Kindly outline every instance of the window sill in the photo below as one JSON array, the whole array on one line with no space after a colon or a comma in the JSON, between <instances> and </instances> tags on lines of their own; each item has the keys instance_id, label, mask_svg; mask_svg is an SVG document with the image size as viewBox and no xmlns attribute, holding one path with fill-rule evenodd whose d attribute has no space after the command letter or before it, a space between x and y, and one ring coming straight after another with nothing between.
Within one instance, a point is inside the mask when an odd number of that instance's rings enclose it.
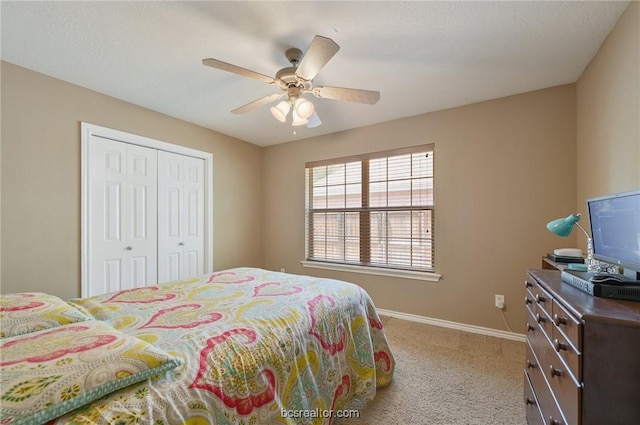
<instances>
[{"instance_id":1,"label":"window sill","mask_svg":"<svg viewBox=\"0 0 640 425\"><path fill-rule=\"evenodd\" d=\"M441 275L436 273L405 270L383 269L384 268L369 267L335 263L329 263L313 261L300 261L303 267L322 269L356 273L376 275L391 277L411 279L437 282L441 279Z\"/></svg>"}]
</instances>

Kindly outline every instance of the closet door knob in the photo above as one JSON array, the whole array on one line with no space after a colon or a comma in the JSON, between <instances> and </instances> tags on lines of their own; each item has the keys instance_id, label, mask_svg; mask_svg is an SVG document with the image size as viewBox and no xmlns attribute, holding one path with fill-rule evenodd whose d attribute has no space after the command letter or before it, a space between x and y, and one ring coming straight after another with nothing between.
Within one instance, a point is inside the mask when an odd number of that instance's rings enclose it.
<instances>
[{"instance_id":1,"label":"closet door knob","mask_svg":"<svg viewBox=\"0 0 640 425\"><path fill-rule=\"evenodd\" d=\"M184 242L181 242L177 245L182 246L186 245L185 244Z\"/></svg>"},{"instance_id":2,"label":"closet door knob","mask_svg":"<svg viewBox=\"0 0 640 425\"><path fill-rule=\"evenodd\" d=\"M124 249L130 251L134 248L132 246L128 246Z\"/></svg>"}]
</instances>

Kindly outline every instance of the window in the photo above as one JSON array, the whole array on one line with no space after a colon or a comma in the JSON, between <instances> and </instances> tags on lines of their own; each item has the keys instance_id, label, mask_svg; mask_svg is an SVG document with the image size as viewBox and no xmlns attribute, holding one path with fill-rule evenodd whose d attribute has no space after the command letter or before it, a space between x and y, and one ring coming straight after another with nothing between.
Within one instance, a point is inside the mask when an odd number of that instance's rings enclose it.
<instances>
[{"instance_id":1,"label":"window","mask_svg":"<svg viewBox=\"0 0 640 425\"><path fill-rule=\"evenodd\" d=\"M332 160L314 162L306 164L306 257L307 261L345 264L381 268L431 272L435 271L434 254L434 159L433 144L418 147Z\"/></svg>"}]
</instances>

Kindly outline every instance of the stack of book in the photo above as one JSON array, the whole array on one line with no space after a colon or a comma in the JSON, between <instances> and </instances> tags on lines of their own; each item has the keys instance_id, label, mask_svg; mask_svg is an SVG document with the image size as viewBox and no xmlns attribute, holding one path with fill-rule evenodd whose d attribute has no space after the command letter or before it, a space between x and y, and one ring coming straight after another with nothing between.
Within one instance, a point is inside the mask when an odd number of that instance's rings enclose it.
<instances>
[{"instance_id":1,"label":"stack of book","mask_svg":"<svg viewBox=\"0 0 640 425\"><path fill-rule=\"evenodd\" d=\"M571 263L584 263L584 258L582 257L565 256L557 255L553 253L549 253L548 252L547 257L548 258L555 262L560 263L570 264Z\"/></svg>"}]
</instances>

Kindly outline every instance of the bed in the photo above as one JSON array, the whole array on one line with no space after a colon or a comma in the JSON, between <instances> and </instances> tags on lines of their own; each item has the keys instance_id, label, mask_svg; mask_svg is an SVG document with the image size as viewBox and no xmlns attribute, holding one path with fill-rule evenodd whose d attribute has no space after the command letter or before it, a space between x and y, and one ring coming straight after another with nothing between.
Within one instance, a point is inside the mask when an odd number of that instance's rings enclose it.
<instances>
[{"instance_id":1,"label":"bed","mask_svg":"<svg viewBox=\"0 0 640 425\"><path fill-rule=\"evenodd\" d=\"M68 300L54 318L49 307L47 319L36 323L8 317L35 305L29 294L3 296L0 320L4 320L2 344L2 391L0 424L30 423L69 424L143 424L166 425L243 424L330 424L338 417L349 413L346 409L353 400L373 399L377 389L390 384L395 363L374 305L367 293L360 287L343 281L280 273L254 268L234 268L189 280L121 291L89 298Z\"/></svg>"}]
</instances>

